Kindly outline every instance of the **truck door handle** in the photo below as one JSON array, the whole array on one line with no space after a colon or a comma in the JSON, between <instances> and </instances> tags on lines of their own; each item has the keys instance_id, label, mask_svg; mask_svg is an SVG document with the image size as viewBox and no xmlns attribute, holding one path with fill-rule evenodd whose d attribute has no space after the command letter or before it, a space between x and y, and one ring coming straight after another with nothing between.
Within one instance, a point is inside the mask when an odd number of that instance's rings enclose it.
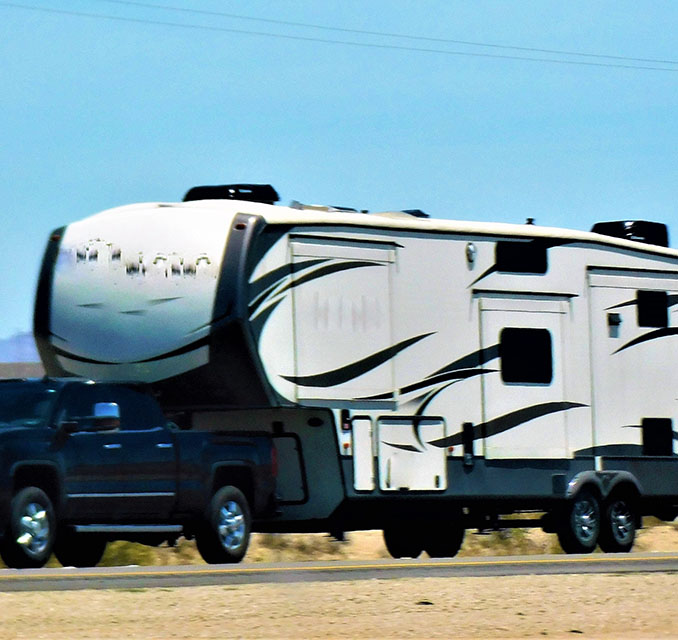
<instances>
[{"instance_id":1,"label":"truck door handle","mask_svg":"<svg viewBox=\"0 0 678 640\"><path fill-rule=\"evenodd\" d=\"M168 449L173 448L173 444L171 443L157 443L155 446L160 449Z\"/></svg>"},{"instance_id":2,"label":"truck door handle","mask_svg":"<svg viewBox=\"0 0 678 640\"><path fill-rule=\"evenodd\" d=\"M122 445L118 443L108 443L103 445L104 450L105 449L121 449Z\"/></svg>"}]
</instances>

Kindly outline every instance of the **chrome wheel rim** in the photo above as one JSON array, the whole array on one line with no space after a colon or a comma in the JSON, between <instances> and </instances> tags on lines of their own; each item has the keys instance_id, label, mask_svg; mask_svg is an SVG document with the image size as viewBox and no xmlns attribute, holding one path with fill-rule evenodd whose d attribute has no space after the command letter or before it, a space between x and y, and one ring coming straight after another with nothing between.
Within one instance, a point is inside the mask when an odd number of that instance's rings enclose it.
<instances>
[{"instance_id":1,"label":"chrome wheel rim","mask_svg":"<svg viewBox=\"0 0 678 640\"><path fill-rule=\"evenodd\" d=\"M581 500L575 504L573 512L573 524L578 538L585 543L589 543L594 540L598 534L599 522L598 512L593 503L589 500Z\"/></svg>"},{"instance_id":2,"label":"chrome wheel rim","mask_svg":"<svg viewBox=\"0 0 678 640\"><path fill-rule=\"evenodd\" d=\"M16 540L17 544L21 545L29 555L38 556L44 553L48 548L50 537L50 523L48 514L44 506L38 503L32 502L25 506L24 515L19 519L18 534Z\"/></svg>"},{"instance_id":3,"label":"chrome wheel rim","mask_svg":"<svg viewBox=\"0 0 678 640\"><path fill-rule=\"evenodd\" d=\"M235 501L229 501L220 507L218 514L218 522L217 529L220 541L225 550L232 551L237 551L241 546L245 538L246 530L246 525L243 511L239 504Z\"/></svg>"},{"instance_id":4,"label":"chrome wheel rim","mask_svg":"<svg viewBox=\"0 0 678 640\"><path fill-rule=\"evenodd\" d=\"M613 503L610 509L610 521L614 538L620 543L627 543L634 536L635 527L632 514L625 502L620 500Z\"/></svg>"}]
</instances>

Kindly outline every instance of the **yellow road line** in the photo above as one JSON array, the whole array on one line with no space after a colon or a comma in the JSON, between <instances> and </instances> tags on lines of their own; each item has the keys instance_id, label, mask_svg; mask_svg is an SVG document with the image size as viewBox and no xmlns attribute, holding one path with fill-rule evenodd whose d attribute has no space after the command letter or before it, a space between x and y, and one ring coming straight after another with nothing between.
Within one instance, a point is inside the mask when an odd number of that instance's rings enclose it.
<instances>
[{"instance_id":1,"label":"yellow road line","mask_svg":"<svg viewBox=\"0 0 678 640\"><path fill-rule=\"evenodd\" d=\"M52 579L95 579L131 577L188 577L202 575L246 574L265 573L281 573L311 571L346 571L378 569L427 568L458 568L482 566L492 567L496 566L515 565L521 566L532 565L589 563L598 564L628 562L678 561L678 555L661 556L657 557L608 555L610 556L592 556L524 559L518 561L514 559L434 562L339 565L326 565L282 567L245 567L241 566L225 568L185 569L172 573L172 571L128 571L105 573L57 573L39 574L19 573L7 575L0 575L0 580L27 579L35 580Z\"/></svg>"}]
</instances>

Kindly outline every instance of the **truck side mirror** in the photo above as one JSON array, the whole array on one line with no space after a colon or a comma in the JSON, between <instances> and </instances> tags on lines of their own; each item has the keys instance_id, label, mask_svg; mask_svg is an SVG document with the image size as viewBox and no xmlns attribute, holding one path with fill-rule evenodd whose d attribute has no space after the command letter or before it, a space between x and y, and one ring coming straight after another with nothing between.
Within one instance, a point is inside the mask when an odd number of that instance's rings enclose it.
<instances>
[{"instance_id":1,"label":"truck side mirror","mask_svg":"<svg viewBox=\"0 0 678 640\"><path fill-rule=\"evenodd\" d=\"M91 431L100 431L120 429L120 412L119 405L114 402L102 402L94 404L94 413Z\"/></svg>"}]
</instances>

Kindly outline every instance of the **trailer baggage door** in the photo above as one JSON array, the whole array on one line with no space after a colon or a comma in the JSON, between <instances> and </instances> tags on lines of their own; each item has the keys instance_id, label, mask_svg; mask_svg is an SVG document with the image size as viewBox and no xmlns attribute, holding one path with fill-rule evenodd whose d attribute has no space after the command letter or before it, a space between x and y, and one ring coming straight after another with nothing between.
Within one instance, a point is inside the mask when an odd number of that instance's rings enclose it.
<instances>
[{"instance_id":1,"label":"trailer baggage door","mask_svg":"<svg viewBox=\"0 0 678 640\"><path fill-rule=\"evenodd\" d=\"M504 294L480 297L482 348L496 355L496 359L489 360L486 367L489 371L482 376L483 400L483 433L486 458L559 458L567 456L566 422L569 405L566 398L563 359L564 353L563 326L566 322L569 305L567 299L554 299L542 297L518 298Z\"/></svg>"}]
</instances>

